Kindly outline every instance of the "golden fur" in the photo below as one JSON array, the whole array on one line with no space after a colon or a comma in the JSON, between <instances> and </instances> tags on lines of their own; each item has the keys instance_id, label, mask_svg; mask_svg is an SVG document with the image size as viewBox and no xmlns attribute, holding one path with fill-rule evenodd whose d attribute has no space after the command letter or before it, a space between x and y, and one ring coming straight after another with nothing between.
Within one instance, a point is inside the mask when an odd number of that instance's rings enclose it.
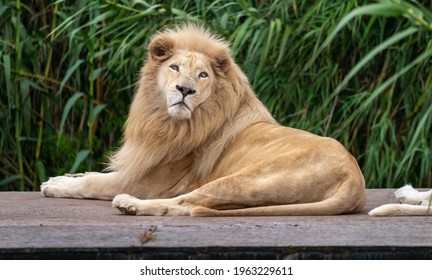
<instances>
[{"instance_id":1,"label":"golden fur","mask_svg":"<svg viewBox=\"0 0 432 280\"><path fill-rule=\"evenodd\" d=\"M53 197L76 197L106 199L114 198L113 203L122 213L143 215L326 215L358 212L362 209L365 201L363 176L354 158L336 140L321 137L302 131L278 125L253 92L244 74L232 59L228 44L200 26L185 24L175 28L166 30L153 37L149 46L149 57L142 68L140 78L125 126L123 145L111 158L109 173L87 173L82 176L61 176L52 178L41 186L43 195Z\"/></svg>"}]
</instances>

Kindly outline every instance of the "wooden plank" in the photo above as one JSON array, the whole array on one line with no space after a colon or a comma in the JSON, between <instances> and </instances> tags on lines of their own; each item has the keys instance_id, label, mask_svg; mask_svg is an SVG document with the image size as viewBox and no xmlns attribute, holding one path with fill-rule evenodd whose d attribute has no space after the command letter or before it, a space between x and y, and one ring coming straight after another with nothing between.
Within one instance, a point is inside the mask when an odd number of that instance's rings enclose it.
<instances>
[{"instance_id":1,"label":"wooden plank","mask_svg":"<svg viewBox=\"0 0 432 280\"><path fill-rule=\"evenodd\" d=\"M432 217L368 217L367 212L378 205L394 202L393 190L388 189L378 190L367 190L367 203L365 208L360 214L333 216L309 217L150 217L121 215L108 201L44 198L38 193L0 192L0 259L31 258L51 259L56 258L70 259L85 258L142 258L146 259L189 258L199 259L238 258L291 258L311 259L331 258L335 259L354 258L402 258L409 259L432 258ZM152 239L142 245L139 236L151 227L157 227Z\"/></svg>"}]
</instances>

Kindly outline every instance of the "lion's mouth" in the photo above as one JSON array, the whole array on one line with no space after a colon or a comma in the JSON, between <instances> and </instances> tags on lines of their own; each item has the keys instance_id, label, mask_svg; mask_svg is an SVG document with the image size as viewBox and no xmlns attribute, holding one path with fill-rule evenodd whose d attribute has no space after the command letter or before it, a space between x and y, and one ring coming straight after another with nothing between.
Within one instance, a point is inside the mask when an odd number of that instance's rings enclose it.
<instances>
[{"instance_id":1,"label":"lion's mouth","mask_svg":"<svg viewBox=\"0 0 432 280\"><path fill-rule=\"evenodd\" d=\"M181 102L178 102L170 106L172 107L180 105L181 107L181 105L185 106L189 111L190 109L187 104L183 101L179 101Z\"/></svg>"}]
</instances>

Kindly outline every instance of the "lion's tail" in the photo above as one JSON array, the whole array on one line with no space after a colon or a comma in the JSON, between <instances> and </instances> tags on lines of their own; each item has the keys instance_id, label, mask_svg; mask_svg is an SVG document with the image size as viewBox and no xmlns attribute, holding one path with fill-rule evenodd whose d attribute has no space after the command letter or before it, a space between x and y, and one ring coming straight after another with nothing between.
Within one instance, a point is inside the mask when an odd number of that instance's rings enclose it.
<instances>
[{"instance_id":1,"label":"lion's tail","mask_svg":"<svg viewBox=\"0 0 432 280\"><path fill-rule=\"evenodd\" d=\"M355 203L347 207L347 200L343 201L340 197L334 196L325 200L313 203L295 204L279 205L255 207L237 209L223 210L217 210L199 206L195 207L191 212L191 216L315 216L334 215L346 213L352 213L359 212L363 206L363 202Z\"/></svg>"},{"instance_id":2,"label":"lion's tail","mask_svg":"<svg viewBox=\"0 0 432 280\"><path fill-rule=\"evenodd\" d=\"M369 215L374 216L421 216L432 215L432 207L426 206L413 205L405 204L386 204L373 209L369 212Z\"/></svg>"}]
</instances>

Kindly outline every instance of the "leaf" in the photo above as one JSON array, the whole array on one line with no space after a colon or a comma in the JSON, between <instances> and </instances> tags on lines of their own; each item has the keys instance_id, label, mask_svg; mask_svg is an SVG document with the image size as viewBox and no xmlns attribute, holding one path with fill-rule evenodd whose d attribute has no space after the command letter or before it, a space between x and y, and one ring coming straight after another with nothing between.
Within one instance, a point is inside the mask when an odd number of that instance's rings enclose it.
<instances>
[{"instance_id":1,"label":"leaf","mask_svg":"<svg viewBox=\"0 0 432 280\"><path fill-rule=\"evenodd\" d=\"M285 49L289 38L291 34L292 30L292 28L291 27L287 25L285 28L284 34L283 34L280 46L279 53L277 60L275 64L275 67L278 66L282 59L286 51Z\"/></svg>"},{"instance_id":2,"label":"leaf","mask_svg":"<svg viewBox=\"0 0 432 280\"><path fill-rule=\"evenodd\" d=\"M80 27L83 28L87 26L91 26L100 23L98 22L102 22L114 15L117 13L113 10L111 10L99 15L92 20L85 24Z\"/></svg>"},{"instance_id":3,"label":"leaf","mask_svg":"<svg viewBox=\"0 0 432 280\"><path fill-rule=\"evenodd\" d=\"M0 5L0 18L2 16L5 11L10 7L6 5Z\"/></svg>"},{"instance_id":4,"label":"leaf","mask_svg":"<svg viewBox=\"0 0 432 280\"><path fill-rule=\"evenodd\" d=\"M68 69L61 83L59 90L59 95L60 95L66 83L69 79L71 76L76 70L84 61L85 60L80 59L76 61L73 66Z\"/></svg>"},{"instance_id":5,"label":"leaf","mask_svg":"<svg viewBox=\"0 0 432 280\"><path fill-rule=\"evenodd\" d=\"M138 235L138 239L142 245L143 244L144 244L154 239L155 239L155 234L154 234L157 228L157 226L151 226L149 229Z\"/></svg>"},{"instance_id":6,"label":"leaf","mask_svg":"<svg viewBox=\"0 0 432 280\"><path fill-rule=\"evenodd\" d=\"M70 111L77 101L77 100L83 96L83 93L78 92L69 98L63 110L63 112L60 124L60 128L58 134L57 145L59 145L60 139L62 135L64 128L65 122Z\"/></svg>"},{"instance_id":7,"label":"leaf","mask_svg":"<svg viewBox=\"0 0 432 280\"><path fill-rule=\"evenodd\" d=\"M432 12L424 7L419 5L418 8L423 14L425 18L429 23L430 25L432 22Z\"/></svg>"},{"instance_id":8,"label":"leaf","mask_svg":"<svg viewBox=\"0 0 432 280\"><path fill-rule=\"evenodd\" d=\"M92 124L93 124L94 121L99 114L99 113L103 111L103 110L106 106L106 104L99 104L95 107L94 107L92 111L89 119L89 123Z\"/></svg>"},{"instance_id":9,"label":"leaf","mask_svg":"<svg viewBox=\"0 0 432 280\"><path fill-rule=\"evenodd\" d=\"M42 181L42 182L47 180L46 171L46 169L42 161L38 160L35 165L38 175L39 180Z\"/></svg>"},{"instance_id":10,"label":"leaf","mask_svg":"<svg viewBox=\"0 0 432 280\"><path fill-rule=\"evenodd\" d=\"M9 115L11 114L11 110L13 107L13 103L11 89L11 82L12 84L11 77L11 67L10 56L8 55L4 55L3 58L4 65L4 69L6 88L6 92L8 99L8 107Z\"/></svg>"},{"instance_id":11,"label":"leaf","mask_svg":"<svg viewBox=\"0 0 432 280\"><path fill-rule=\"evenodd\" d=\"M81 163L87 158L90 153L90 151L88 150L81 150L76 156L74 163L72 167L69 172L70 174L76 173L77 170Z\"/></svg>"},{"instance_id":12,"label":"leaf","mask_svg":"<svg viewBox=\"0 0 432 280\"><path fill-rule=\"evenodd\" d=\"M228 18L228 14L226 13L224 13L224 14L220 20L220 24L222 29L226 29L227 27Z\"/></svg>"},{"instance_id":13,"label":"leaf","mask_svg":"<svg viewBox=\"0 0 432 280\"><path fill-rule=\"evenodd\" d=\"M90 81L92 81L96 80L99 76L104 70L104 68L98 68L94 70L93 69L91 76Z\"/></svg>"},{"instance_id":14,"label":"leaf","mask_svg":"<svg viewBox=\"0 0 432 280\"><path fill-rule=\"evenodd\" d=\"M0 186L4 186L14 181L22 179L20 175L13 175L11 176L7 177L4 179L0 180Z\"/></svg>"},{"instance_id":15,"label":"leaf","mask_svg":"<svg viewBox=\"0 0 432 280\"><path fill-rule=\"evenodd\" d=\"M94 57L95 59L105 55L111 51L113 49L111 48L108 48L95 52Z\"/></svg>"}]
</instances>

